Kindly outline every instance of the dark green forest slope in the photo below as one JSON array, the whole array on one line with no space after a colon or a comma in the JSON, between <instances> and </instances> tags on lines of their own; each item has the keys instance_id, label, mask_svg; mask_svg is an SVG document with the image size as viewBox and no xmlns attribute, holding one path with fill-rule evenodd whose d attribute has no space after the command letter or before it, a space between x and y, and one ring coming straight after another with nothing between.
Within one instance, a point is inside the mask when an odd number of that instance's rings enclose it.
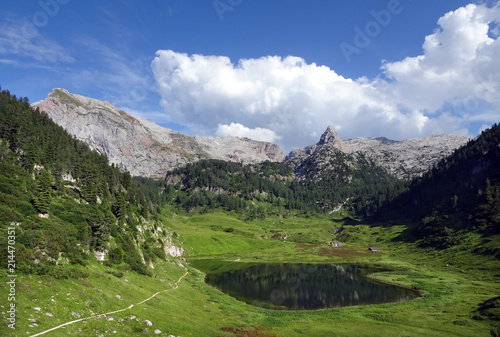
<instances>
[{"instance_id":1,"label":"dark green forest slope","mask_svg":"<svg viewBox=\"0 0 500 337\"><path fill-rule=\"evenodd\" d=\"M16 253L17 269L22 272L43 274L57 270L67 276L55 262L62 256L71 263L85 264L92 251L109 250L111 261L119 264L123 262L140 273L147 273L139 252L143 253L146 261L155 258L153 251L162 256L160 243L150 238L140 240L136 226L142 223L155 221L156 209L152 203L159 197L152 198L146 194L138 181L133 180L128 172L123 172L109 163L106 156L90 150L86 144L73 138L57 125L45 113L31 109L27 98L18 98L5 90L0 92L0 213L1 231L6 232L8 225L16 228ZM1 254L2 265L6 264L6 254ZM2 240L6 240L7 235L1 235Z\"/></svg>"},{"instance_id":2,"label":"dark green forest slope","mask_svg":"<svg viewBox=\"0 0 500 337\"><path fill-rule=\"evenodd\" d=\"M398 219L404 218L419 223L413 234L427 245L443 248L460 243L455 234L459 231L478 231L485 237L500 233L500 126L496 124L489 129L483 131L481 135L464 146L458 149L450 156L441 160L435 167L420 178L414 179L411 183L408 190L386 206L378 215L379 219L393 218ZM500 259L500 250L495 253Z\"/></svg>"},{"instance_id":3,"label":"dark green forest slope","mask_svg":"<svg viewBox=\"0 0 500 337\"><path fill-rule=\"evenodd\" d=\"M328 213L341 205L360 216L373 214L379 207L406 189L407 183L392 176L378 166L362 157L356 158L338 151L324 155L329 160L326 166L320 169L312 161L304 163L300 168L300 173L295 172L287 164L266 162L258 164L248 165L218 160L205 160L176 169L168 173L166 179L168 190L178 206L189 211L222 207L228 210L239 211L248 210L252 216L263 216L267 214L285 214L291 212L297 212L301 214L313 214Z\"/></svg>"}]
</instances>

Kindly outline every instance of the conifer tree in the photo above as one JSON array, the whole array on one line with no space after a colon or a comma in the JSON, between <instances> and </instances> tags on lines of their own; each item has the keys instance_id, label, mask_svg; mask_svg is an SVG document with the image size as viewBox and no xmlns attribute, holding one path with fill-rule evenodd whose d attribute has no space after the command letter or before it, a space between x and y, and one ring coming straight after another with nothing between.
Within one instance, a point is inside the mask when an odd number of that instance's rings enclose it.
<instances>
[{"instance_id":1,"label":"conifer tree","mask_svg":"<svg viewBox=\"0 0 500 337\"><path fill-rule=\"evenodd\" d=\"M48 213L51 200L51 194L52 184L50 175L48 171L43 168L36 178L36 183L37 189L36 194L34 198L34 203L35 207L39 213Z\"/></svg>"}]
</instances>

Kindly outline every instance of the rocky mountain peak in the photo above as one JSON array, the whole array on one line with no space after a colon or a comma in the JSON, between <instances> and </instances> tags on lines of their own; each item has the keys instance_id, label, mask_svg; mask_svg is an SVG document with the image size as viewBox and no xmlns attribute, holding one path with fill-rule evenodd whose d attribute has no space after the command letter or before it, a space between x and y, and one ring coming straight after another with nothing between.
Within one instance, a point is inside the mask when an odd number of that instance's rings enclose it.
<instances>
[{"instance_id":1,"label":"rocky mountain peak","mask_svg":"<svg viewBox=\"0 0 500 337\"><path fill-rule=\"evenodd\" d=\"M436 135L398 141L391 140L384 137L374 138L361 138L342 141L333 126L329 126L322 135L318 143L304 148L293 150L284 160L295 169L303 168L305 164L321 168L323 162L330 159L324 157L340 156L338 152L330 150L334 148L346 154L351 154L356 157L362 156L374 162L385 169L391 174L402 179L409 179L421 175L432 167L441 159L452 153L456 149L468 142L471 138L454 135Z\"/></svg>"},{"instance_id":2,"label":"rocky mountain peak","mask_svg":"<svg viewBox=\"0 0 500 337\"><path fill-rule=\"evenodd\" d=\"M322 135L317 145L323 145L327 143L333 143L337 142L341 140L337 132L333 126L328 126L324 133Z\"/></svg>"},{"instance_id":3,"label":"rocky mountain peak","mask_svg":"<svg viewBox=\"0 0 500 337\"><path fill-rule=\"evenodd\" d=\"M329 144L343 152L350 152L349 148L342 140L333 126L328 126L324 133L322 134L320 139L318 143L315 145L320 146L322 146L328 144Z\"/></svg>"},{"instance_id":4,"label":"rocky mountain peak","mask_svg":"<svg viewBox=\"0 0 500 337\"><path fill-rule=\"evenodd\" d=\"M137 118L114 106L108 102L70 93L66 89L56 88L49 93L46 99L32 104L48 114L50 118L79 140L83 141L96 151L106 154L112 163L122 166L133 175L152 177L164 177L166 173L174 168L203 159L219 159L244 163L255 163L269 161L281 162L284 158L284 153L278 145L254 140L235 137L228 137L223 139L207 137L193 137L161 126L141 118Z\"/></svg>"}]
</instances>

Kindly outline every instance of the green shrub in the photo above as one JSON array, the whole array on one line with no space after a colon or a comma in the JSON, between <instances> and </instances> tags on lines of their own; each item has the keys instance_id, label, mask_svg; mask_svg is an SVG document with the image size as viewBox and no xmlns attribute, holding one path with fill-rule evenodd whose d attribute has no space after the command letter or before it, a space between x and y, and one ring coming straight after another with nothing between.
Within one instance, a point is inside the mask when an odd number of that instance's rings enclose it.
<instances>
[{"instance_id":1,"label":"green shrub","mask_svg":"<svg viewBox=\"0 0 500 337\"><path fill-rule=\"evenodd\" d=\"M123 272L119 271L111 270L113 269L109 269L105 272L112 275L118 278L120 278L124 276Z\"/></svg>"},{"instance_id":2,"label":"green shrub","mask_svg":"<svg viewBox=\"0 0 500 337\"><path fill-rule=\"evenodd\" d=\"M8 206L3 204L0 204L0 219L10 221L21 221L22 217L22 215Z\"/></svg>"},{"instance_id":3,"label":"green shrub","mask_svg":"<svg viewBox=\"0 0 500 337\"><path fill-rule=\"evenodd\" d=\"M124 253L122 249L118 247L111 249L108 256L109 257L109 261L113 264L119 264L123 262L123 259Z\"/></svg>"},{"instance_id":4,"label":"green shrub","mask_svg":"<svg viewBox=\"0 0 500 337\"><path fill-rule=\"evenodd\" d=\"M152 250L154 254L155 255L159 258L163 260L167 260L165 259L167 258L165 252L163 248L153 248Z\"/></svg>"}]
</instances>

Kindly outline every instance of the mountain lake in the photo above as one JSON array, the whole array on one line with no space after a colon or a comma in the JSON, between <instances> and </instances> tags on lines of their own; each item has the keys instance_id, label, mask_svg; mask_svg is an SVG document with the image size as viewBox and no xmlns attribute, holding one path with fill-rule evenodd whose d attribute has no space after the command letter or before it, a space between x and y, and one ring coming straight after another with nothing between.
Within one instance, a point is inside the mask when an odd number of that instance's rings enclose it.
<instances>
[{"instance_id":1,"label":"mountain lake","mask_svg":"<svg viewBox=\"0 0 500 337\"><path fill-rule=\"evenodd\" d=\"M286 263L257 263L229 262L209 260L193 261L192 266L206 273L205 282L228 295L252 305L265 308L279 310L312 310L350 306L376 304L407 301L421 296L417 291L377 281L366 276L378 272L391 271L385 267L362 265Z\"/></svg>"}]
</instances>

